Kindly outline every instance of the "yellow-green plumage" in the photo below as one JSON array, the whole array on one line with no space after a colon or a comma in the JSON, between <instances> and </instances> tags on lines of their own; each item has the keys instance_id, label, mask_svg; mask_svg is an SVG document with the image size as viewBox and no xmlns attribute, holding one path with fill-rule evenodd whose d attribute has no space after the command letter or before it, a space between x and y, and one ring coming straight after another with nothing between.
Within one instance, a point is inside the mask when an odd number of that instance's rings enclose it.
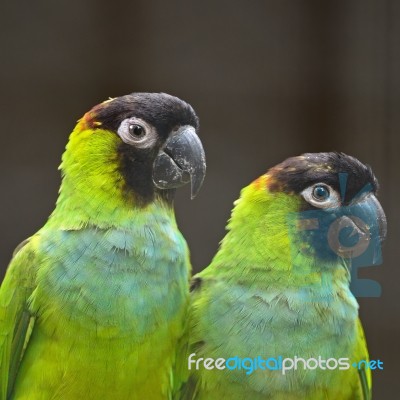
<instances>
[{"instance_id":1,"label":"yellow-green plumage","mask_svg":"<svg viewBox=\"0 0 400 400\"><path fill-rule=\"evenodd\" d=\"M162 190L152 189L153 182L144 182L152 191L147 190L146 197L139 197L144 188L137 186L129 187L125 174L136 174L135 170L122 170L120 148L123 144L119 135L96 118L111 102L106 102L81 120L72 134L61 164L63 180L56 208L44 227L29 240L14 256L0 290L0 399L28 400L67 399L170 399L173 382L172 371L175 360L175 345L183 330L183 320L188 298L189 255L186 243L177 227L171 202ZM149 108L160 100L164 109L176 104L193 112L186 103L166 95L150 95ZM134 116L141 104L127 95L123 102ZM134 149L134 153L128 153L128 160L141 159L141 150ZM153 157L162 150L166 136L155 147ZM111 111L118 116L118 107ZM124 151L132 151L125 146Z\"/></svg>"},{"instance_id":2,"label":"yellow-green plumage","mask_svg":"<svg viewBox=\"0 0 400 400\"><path fill-rule=\"evenodd\" d=\"M249 358L308 358L348 358L351 363L368 359L368 352L362 328L358 318L358 304L349 288L348 261L341 258L326 259L319 257L310 243L300 236L292 237L290 224L295 214L298 218L308 205L299 193L308 186L327 179L332 185L339 170L332 168L344 165L344 171L357 175L358 169L363 176L351 176L349 188L361 188L365 180L374 179L367 168L353 158L335 153L323 153L290 159L242 190L240 199L236 202L227 228L228 232L210 265L194 277L189 325L186 338L188 349L182 351L178 376L185 381L177 398L188 400L249 400L370 400L371 372L354 368L343 370L302 369L287 371L284 376L280 370L266 370L258 369L246 375L247 370L207 369L201 362L199 368L192 364L189 371L189 354L194 354L193 359L222 358L226 360L232 357Z\"/></svg>"}]
</instances>

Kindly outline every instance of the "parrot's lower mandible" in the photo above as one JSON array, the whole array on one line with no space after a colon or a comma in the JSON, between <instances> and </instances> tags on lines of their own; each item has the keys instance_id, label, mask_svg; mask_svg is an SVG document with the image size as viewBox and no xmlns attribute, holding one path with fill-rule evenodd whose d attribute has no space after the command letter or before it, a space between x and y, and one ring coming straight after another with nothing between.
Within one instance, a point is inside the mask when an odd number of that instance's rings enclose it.
<instances>
[{"instance_id":1,"label":"parrot's lower mandible","mask_svg":"<svg viewBox=\"0 0 400 400\"><path fill-rule=\"evenodd\" d=\"M163 400L171 397L173 382L172 371L175 360L175 346L182 333L189 292L188 284L190 265L187 245L176 224L173 207L174 190L190 182L192 198L197 194L205 176L205 155L198 135L198 118L190 105L175 97L161 93L134 93L106 101L96 106L79 121L71 135L61 163L62 182L56 208L43 228L17 248L0 289L0 400L37 400L98 399Z\"/></svg>"}]
</instances>

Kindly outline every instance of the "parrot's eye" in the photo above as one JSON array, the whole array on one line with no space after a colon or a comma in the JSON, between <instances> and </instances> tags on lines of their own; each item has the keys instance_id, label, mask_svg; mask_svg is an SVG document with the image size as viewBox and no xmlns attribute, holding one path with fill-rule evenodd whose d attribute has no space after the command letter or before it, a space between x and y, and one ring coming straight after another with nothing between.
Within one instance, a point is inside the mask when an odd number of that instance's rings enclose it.
<instances>
[{"instance_id":1,"label":"parrot's eye","mask_svg":"<svg viewBox=\"0 0 400 400\"><path fill-rule=\"evenodd\" d=\"M134 146L138 148L148 148L153 146L157 141L157 133L155 128L151 125L145 121L139 118L131 117L123 120L119 127L117 132L121 139L126 143Z\"/></svg>"},{"instance_id":2,"label":"parrot's eye","mask_svg":"<svg viewBox=\"0 0 400 400\"><path fill-rule=\"evenodd\" d=\"M146 134L145 129L143 126L136 124L130 124L129 127L129 131L131 135L138 138L142 138Z\"/></svg>"},{"instance_id":3,"label":"parrot's eye","mask_svg":"<svg viewBox=\"0 0 400 400\"><path fill-rule=\"evenodd\" d=\"M329 188L324 185L318 185L314 187L312 193L313 198L317 201L325 201L330 197L330 193Z\"/></svg>"},{"instance_id":4,"label":"parrot's eye","mask_svg":"<svg viewBox=\"0 0 400 400\"><path fill-rule=\"evenodd\" d=\"M335 208L340 206L340 197L334 189L328 185L324 183L317 183L303 190L301 194L306 201L310 204L316 207L321 208Z\"/></svg>"}]
</instances>

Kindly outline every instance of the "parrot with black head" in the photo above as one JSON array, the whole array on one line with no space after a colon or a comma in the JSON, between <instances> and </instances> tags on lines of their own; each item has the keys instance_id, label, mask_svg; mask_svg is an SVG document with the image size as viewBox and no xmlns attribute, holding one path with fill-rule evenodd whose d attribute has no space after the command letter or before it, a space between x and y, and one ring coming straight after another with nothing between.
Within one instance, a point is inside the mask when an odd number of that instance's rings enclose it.
<instances>
[{"instance_id":1,"label":"parrot with black head","mask_svg":"<svg viewBox=\"0 0 400 400\"><path fill-rule=\"evenodd\" d=\"M371 396L371 372L368 368L368 352L365 338L358 314L358 304L350 288L352 265L360 250L354 242L354 235L364 244L368 235L370 261L373 265L380 251L380 244L386 234L386 220L384 212L376 196L378 182L371 169L353 157L340 153L310 153L290 158L274 167L242 190L240 198L236 201L227 227L228 231L210 265L193 279L189 322L176 374L183 383L176 398L188 400L249 400L369 400ZM321 358L321 367L314 366ZM310 368L305 367L305 362L310 362ZM302 360L294 364L296 357Z\"/></svg>"},{"instance_id":2,"label":"parrot with black head","mask_svg":"<svg viewBox=\"0 0 400 400\"><path fill-rule=\"evenodd\" d=\"M204 150L198 137L199 121L192 107L178 98L162 93L134 93L109 100L94 107L79 120L69 139L61 164L62 182L56 206L44 227L17 248L0 289L0 399L22 400L71 399L170 399L173 382L172 371L175 360L175 344L182 334L189 293L190 262L187 244L176 224L173 206L174 193L181 185L190 184L192 198L198 193L204 178L206 168Z\"/></svg>"}]
</instances>

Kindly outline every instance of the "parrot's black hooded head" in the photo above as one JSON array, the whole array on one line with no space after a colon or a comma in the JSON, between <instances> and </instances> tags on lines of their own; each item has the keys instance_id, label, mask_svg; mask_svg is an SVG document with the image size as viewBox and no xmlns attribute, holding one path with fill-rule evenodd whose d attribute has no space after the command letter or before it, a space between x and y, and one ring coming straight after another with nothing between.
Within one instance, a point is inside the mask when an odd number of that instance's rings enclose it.
<instances>
[{"instance_id":1,"label":"parrot's black hooded head","mask_svg":"<svg viewBox=\"0 0 400 400\"><path fill-rule=\"evenodd\" d=\"M340 256L347 258L361 257L362 251L367 249L370 243L380 249L380 242L386 237L386 219L385 214L377 198L378 182L370 167L362 163L355 158L343 153L330 152L328 153L308 153L288 159L269 170L268 190L272 193L284 193L299 198L299 208L296 214L301 226L302 233L300 237L305 237L320 258L326 258Z\"/></svg>"},{"instance_id":2,"label":"parrot's black hooded head","mask_svg":"<svg viewBox=\"0 0 400 400\"><path fill-rule=\"evenodd\" d=\"M378 182L372 171L371 167L362 163L354 157L342 153L332 152L324 153L307 153L297 157L292 157L270 169L269 174L273 179L270 186L270 191L282 191L288 193L301 194L306 188L316 184L321 183L328 185L341 195L340 205L348 205L361 190L368 188L368 191L376 194L378 187ZM305 201L304 205L305 209L321 208L322 203Z\"/></svg>"},{"instance_id":3,"label":"parrot's black hooded head","mask_svg":"<svg viewBox=\"0 0 400 400\"><path fill-rule=\"evenodd\" d=\"M198 118L191 106L178 98L164 93L133 93L128 95L109 100L96 106L84 116L80 123L80 131L92 131L93 146L101 146L106 141L105 137L111 132L114 136L115 150L109 149L110 156L113 160L118 159L118 168L124 180L126 192L132 192L135 196L137 203L146 204L152 201L156 194L171 200L174 189L191 182L192 198L198 193L204 179L206 166L204 151L198 136L199 123ZM97 135L98 141L93 139Z\"/></svg>"}]
</instances>

